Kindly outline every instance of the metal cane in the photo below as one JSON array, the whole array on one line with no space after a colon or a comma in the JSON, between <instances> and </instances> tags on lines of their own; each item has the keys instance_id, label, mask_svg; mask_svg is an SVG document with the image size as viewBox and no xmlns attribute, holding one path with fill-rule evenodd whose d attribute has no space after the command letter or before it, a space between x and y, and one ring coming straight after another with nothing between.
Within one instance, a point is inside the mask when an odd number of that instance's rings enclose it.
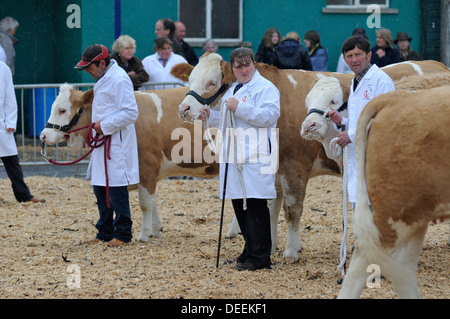
<instances>
[{"instance_id":1,"label":"metal cane","mask_svg":"<svg viewBox=\"0 0 450 319\"><path fill-rule=\"evenodd\" d=\"M224 210L225 198L227 181L228 165L228 158L229 154L230 142L231 134L228 134L227 143L227 152L225 160L225 164L224 183L223 187L222 204L221 212L220 225L219 235L218 244L218 249L216 261L216 269L220 268L219 267L219 260L221 244L221 239L223 223Z\"/></svg>"}]
</instances>

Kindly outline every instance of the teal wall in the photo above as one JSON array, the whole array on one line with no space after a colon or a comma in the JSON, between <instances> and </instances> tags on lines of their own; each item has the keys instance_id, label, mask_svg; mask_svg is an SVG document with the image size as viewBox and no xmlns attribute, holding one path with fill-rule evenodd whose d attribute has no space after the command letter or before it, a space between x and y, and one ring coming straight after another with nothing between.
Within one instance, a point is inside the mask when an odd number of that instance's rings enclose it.
<instances>
[{"instance_id":1,"label":"teal wall","mask_svg":"<svg viewBox=\"0 0 450 319\"><path fill-rule=\"evenodd\" d=\"M92 78L88 75L73 69L87 46L93 43L101 43L111 48L114 41L114 0L18 0L14 1L0 0L0 19L8 15L18 20L20 24L17 35L19 42L16 46L16 74L14 80L16 84L33 83L92 82ZM288 31L297 31L303 40L304 33L315 28L321 36L322 45L329 49L329 71L335 71L340 51L341 45L355 27L365 28L372 44L375 44L375 29L369 29L365 23L370 14L323 14L322 9L326 4L325 0L306 1L296 0L244 0L243 41L252 43L252 47L255 52L267 28L276 26L284 36ZM174 20L178 19L178 0L122 0L121 15L122 34L128 34L137 40L137 56L141 59L153 53L154 25L159 18L167 17ZM412 48L420 51L420 35L422 26L419 0L390 0L390 7L399 10L398 14L382 14L381 19L381 26L390 29L395 37L396 32L405 31L413 37ZM69 15L66 11L68 4L78 4L81 8L81 28L68 29L65 21ZM219 52L227 61L233 48L221 48ZM199 56L202 52L201 48L194 48Z\"/></svg>"}]
</instances>

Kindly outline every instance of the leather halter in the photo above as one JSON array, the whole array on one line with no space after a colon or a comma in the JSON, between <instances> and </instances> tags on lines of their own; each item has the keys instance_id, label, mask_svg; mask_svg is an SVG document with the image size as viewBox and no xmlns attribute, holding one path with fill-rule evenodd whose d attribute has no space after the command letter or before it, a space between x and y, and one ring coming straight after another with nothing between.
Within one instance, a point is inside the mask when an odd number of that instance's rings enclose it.
<instances>
[{"instance_id":1,"label":"leather halter","mask_svg":"<svg viewBox=\"0 0 450 319\"><path fill-rule=\"evenodd\" d=\"M191 90L187 92L186 96L189 95L193 96L197 101L203 105L209 105L215 101L221 93L222 93L228 88L228 84L225 84L220 87L220 88L214 95L208 98L204 98L197 93L195 91Z\"/></svg>"},{"instance_id":2,"label":"leather halter","mask_svg":"<svg viewBox=\"0 0 450 319\"><path fill-rule=\"evenodd\" d=\"M78 108L76 113L75 115L67 125L63 126L62 126L58 124L53 124L48 122L45 127L46 128L50 128L55 130L56 131L60 131L66 133L68 133L72 128L72 127L76 125L80 117L83 115L84 111L84 107L79 107L81 108Z\"/></svg>"},{"instance_id":3,"label":"leather halter","mask_svg":"<svg viewBox=\"0 0 450 319\"><path fill-rule=\"evenodd\" d=\"M325 113L325 111L318 109L317 109L314 108L309 110L307 116L308 116L313 113L317 113L321 115L324 115ZM336 110L339 112L341 112L347 109L347 102L345 102ZM328 115L324 116L327 118L328 118Z\"/></svg>"}]
</instances>

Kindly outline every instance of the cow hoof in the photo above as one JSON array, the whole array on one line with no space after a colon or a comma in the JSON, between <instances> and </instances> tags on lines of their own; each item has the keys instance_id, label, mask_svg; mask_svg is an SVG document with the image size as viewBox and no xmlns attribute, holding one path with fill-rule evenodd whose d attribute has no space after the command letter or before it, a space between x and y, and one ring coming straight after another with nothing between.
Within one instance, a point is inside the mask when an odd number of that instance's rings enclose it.
<instances>
[{"instance_id":1,"label":"cow hoof","mask_svg":"<svg viewBox=\"0 0 450 319\"><path fill-rule=\"evenodd\" d=\"M299 259L298 255L298 251L293 249L286 249L283 255L284 258L288 260L289 259L294 259L292 260L297 261Z\"/></svg>"},{"instance_id":2,"label":"cow hoof","mask_svg":"<svg viewBox=\"0 0 450 319\"><path fill-rule=\"evenodd\" d=\"M149 240L150 236L140 235L138 237L138 241L143 243L147 243Z\"/></svg>"}]
</instances>

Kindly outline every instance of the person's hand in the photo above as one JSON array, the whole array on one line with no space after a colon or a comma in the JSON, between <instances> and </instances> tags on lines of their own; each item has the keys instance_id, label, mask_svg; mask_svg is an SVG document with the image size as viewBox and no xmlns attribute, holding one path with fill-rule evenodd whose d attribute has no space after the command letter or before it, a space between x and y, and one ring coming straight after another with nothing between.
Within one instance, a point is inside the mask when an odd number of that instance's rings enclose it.
<instances>
[{"instance_id":1,"label":"person's hand","mask_svg":"<svg viewBox=\"0 0 450 319\"><path fill-rule=\"evenodd\" d=\"M129 76L133 76L137 73L135 71L131 71L129 72L128 73Z\"/></svg>"},{"instance_id":2,"label":"person's hand","mask_svg":"<svg viewBox=\"0 0 450 319\"><path fill-rule=\"evenodd\" d=\"M15 129L13 128L7 128L7 131L8 133L15 132Z\"/></svg>"},{"instance_id":3,"label":"person's hand","mask_svg":"<svg viewBox=\"0 0 450 319\"><path fill-rule=\"evenodd\" d=\"M204 121L208 119L210 115L210 109L206 107L200 110L200 114L198 118L198 119Z\"/></svg>"},{"instance_id":4,"label":"person's hand","mask_svg":"<svg viewBox=\"0 0 450 319\"><path fill-rule=\"evenodd\" d=\"M377 54L379 58L381 58L385 56L385 50L381 49L379 49L376 51L376 55Z\"/></svg>"},{"instance_id":5,"label":"person's hand","mask_svg":"<svg viewBox=\"0 0 450 319\"><path fill-rule=\"evenodd\" d=\"M103 134L103 132L101 126L101 121L97 121L94 125L94 130L99 134Z\"/></svg>"},{"instance_id":6,"label":"person's hand","mask_svg":"<svg viewBox=\"0 0 450 319\"><path fill-rule=\"evenodd\" d=\"M344 147L349 144L351 143L351 141L348 135L348 131L346 130L338 135L337 144L342 147Z\"/></svg>"},{"instance_id":7,"label":"person's hand","mask_svg":"<svg viewBox=\"0 0 450 319\"><path fill-rule=\"evenodd\" d=\"M239 103L239 102L236 98L232 97L231 97L226 100L226 104L225 104L227 108L228 109L234 112L235 112Z\"/></svg>"},{"instance_id":8,"label":"person's hand","mask_svg":"<svg viewBox=\"0 0 450 319\"><path fill-rule=\"evenodd\" d=\"M336 125L341 126L342 119L343 119L340 113L336 110L332 110L328 113L328 117L329 117L331 121L333 121Z\"/></svg>"}]
</instances>

